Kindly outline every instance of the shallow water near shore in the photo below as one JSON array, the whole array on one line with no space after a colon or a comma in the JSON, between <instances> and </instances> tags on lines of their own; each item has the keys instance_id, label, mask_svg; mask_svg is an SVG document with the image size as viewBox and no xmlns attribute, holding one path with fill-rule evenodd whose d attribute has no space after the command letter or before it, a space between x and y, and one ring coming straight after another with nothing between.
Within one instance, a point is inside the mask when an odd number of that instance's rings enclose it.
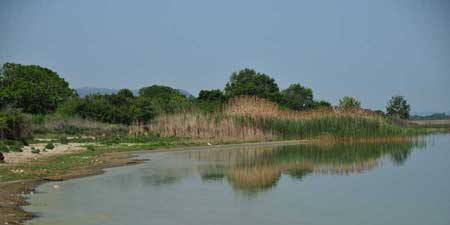
<instances>
[{"instance_id":1,"label":"shallow water near shore","mask_svg":"<svg viewBox=\"0 0 450 225\"><path fill-rule=\"evenodd\" d=\"M30 205L24 208L40 216L26 224L102 225L120 225L125 224L148 225L232 225L244 224L248 225L297 224L314 225L335 224L358 225L362 224L377 225L387 224L406 225L446 225L450 223L450 135L431 135L423 140L405 143L367 143L324 145L254 146L192 151L144 153L138 157L151 159L144 164L107 169L105 174L60 182L47 183L37 188L37 193L29 196Z\"/></svg>"}]
</instances>

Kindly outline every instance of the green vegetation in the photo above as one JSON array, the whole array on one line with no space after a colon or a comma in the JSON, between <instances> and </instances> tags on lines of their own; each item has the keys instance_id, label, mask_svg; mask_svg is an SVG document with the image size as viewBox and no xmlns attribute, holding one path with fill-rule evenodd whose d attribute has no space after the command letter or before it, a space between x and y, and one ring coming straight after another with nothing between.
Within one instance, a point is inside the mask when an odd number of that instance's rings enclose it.
<instances>
[{"instance_id":1,"label":"green vegetation","mask_svg":"<svg viewBox=\"0 0 450 225\"><path fill-rule=\"evenodd\" d=\"M130 124L135 121L139 121L146 122L151 120L155 114L155 106L151 100L133 96L130 90L126 89L122 89L118 93L109 95L102 95L96 94L87 96L81 99L71 99L61 106L61 109L57 109L63 116L78 116L82 118L99 121L107 123Z\"/></svg>"},{"instance_id":2,"label":"green vegetation","mask_svg":"<svg viewBox=\"0 0 450 225\"><path fill-rule=\"evenodd\" d=\"M55 148L55 147L53 143L49 143L45 145L45 149L47 149L51 150Z\"/></svg>"},{"instance_id":3,"label":"green vegetation","mask_svg":"<svg viewBox=\"0 0 450 225\"><path fill-rule=\"evenodd\" d=\"M387 115L400 118L403 119L408 119L410 115L410 106L404 98L403 96L393 96L389 101L386 107Z\"/></svg>"},{"instance_id":4,"label":"green vegetation","mask_svg":"<svg viewBox=\"0 0 450 225\"><path fill-rule=\"evenodd\" d=\"M30 133L30 122L28 118L22 113L18 110L14 109L8 109L0 111L0 139L19 140L29 137Z\"/></svg>"},{"instance_id":5,"label":"green vegetation","mask_svg":"<svg viewBox=\"0 0 450 225\"><path fill-rule=\"evenodd\" d=\"M198 97L196 101L196 105L200 108L199 109L205 112L214 112L220 110L226 100L226 98L222 91L218 89L213 89L215 90L201 90Z\"/></svg>"},{"instance_id":6,"label":"green vegetation","mask_svg":"<svg viewBox=\"0 0 450 225\"><path fill-rule=\"evenodd\" d=\"M292 84L286 89L281 92L281 104L286 107L290 109L297 110L305 110L311 108L314 104L313 96L313 92L312 89L303 87L299 84Z\"/></svg>"},{"instance_id":7,"label":"green vegetation","mask_svg":"<svg viewBox=\"0 0 450 225\"><path fill-rule=\"evenodd\" d=\"M31 153L35 154L39 154L40 153L40 149L32 147L31 149Z\"/></svg>"},{"instance_id":8,"label":"green vegetation","mask_svg":"<svg viewBox=\"0 0 450 225\"><path fill-rule=\"evenodd\" d=\"M69 98L76 95L75 91L69 88L68 83L56 73L46 68L35 65L25 65L10 63L5 63L0 71L0 108L1 108L7 105L15 108L19 108L23 110L23 112L37 114L43 114L53 112L56 110L57 106Z\"/></svg>"},{"instance_id":9,"label":"green vegetation","mask_svg":"<svg viewBox=\"0 0 450 225\"><path fill-rule=\"evenodd\" d=\"M140 97L148 99L155 105L156 111L158 114L167 113L173 113L177 112L193 107L192 102L185 96L178 91L170 87L158 85L152 85L152 86L141 88L139 91L139 95Z\"/></svg>"},{"instance_id":10,"label":"green vegetation","mask_svg":"<svg viewBox=\"0 0 450 225\"><path fill-rule=\"evenodd\" d=\"M274 101L278 101L280 96L279 92L279 88L274 79L265 74L254 71L256 70L246 68L237 72L235 72L231 75L230 80L225 87L225 95L229 98L237 97L245 95L255 96L268 99Z\"/></svg>"},{"instance_id":11,"label":"green vegetation","mask_svg":"<svg viewBox=\"0 0 450 225\"><path fill-rule=\"evenodd\" d=\"M361 108L361 102L355 98L354 97L346 96L339 100L339 107L345 109L350 109Z\"/></svg>"},{"instance_id":12,"label":"green vegetation","mask_svg":"<svg viewBox=\"0 0 450 225\"><path fill-rule=\"evenodd\" d=\"M0 140L0 152L20 152L22 151L22 147L27 143L22 142L24 141L6 140Z\"/></svg>"},{"instance_id":13,"label":"green vegetation","mask_svg":"<svg viewBox=\"0 0 450 225\"><path fill-rule=\"evenodd\" d=\"M237 120L242 123L260 128L264 130L271 131L285 139L300 139L320 137L321 135L330 136L336 138L343 138L348 137L355 138L382 137L401 136L410 134L414 134L409 130L398 127L388 124L384 121L376 118L367 118L355 116L344 116L329 115L325 116L302 120L292 120L280 118L272 118L256 119L244 117Z\"/></svg>"}]
</instances>

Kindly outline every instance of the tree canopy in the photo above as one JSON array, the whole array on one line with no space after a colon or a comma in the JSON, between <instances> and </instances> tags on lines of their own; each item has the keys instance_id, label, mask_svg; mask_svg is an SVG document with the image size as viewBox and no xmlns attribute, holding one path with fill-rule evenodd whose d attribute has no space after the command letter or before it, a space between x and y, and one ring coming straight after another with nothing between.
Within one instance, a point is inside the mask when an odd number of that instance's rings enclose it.
<instances>
[{"instance_id":1,"label":"tree canopy","mask_svg":"<svg viewBox=\"0 0 450 225\"><path fill-rule=\"evenodd\" d=\"M201 90L198 97L196 102L198 107L202 110L208 112L212 112L220 108L224 103L226 99L222 91L218 89L213 89L215 90Z\"/></svg>"},{"instance_id":2,"label":"tree canopy","mask_svg":"<svg viewBox=\"0 0 450 225\"><path fill-rule=\"evenodd\" d=\"M303 85L297 84L291 84L289 87L281 92L281 104L284 106L294 110L304 110L312 107L314 103L313 97L313 93L312 89L301 86Z\"/></svg>"},{"instance_id":3,"label":"tree canopy","mask_svg":"<svg viewBox=\"0 0 450 225\"><path fill-rule=\"evenodd\" d=\"M393 96L389 101L386 107L387 115L391 116L395 116L404 119L408 119L410 115L410 106L407 102L403 96Z\"/></svg>"},{"instance_id":4,"label":"tree canopy","mask_svg":"<svg viewBox=\"0 0 450 225\"><path fill-rule=\"evenodd\" d=\"M244 95L256 96L268 99L275 101L278 101L279 97L279 88L274 79L265 74L254 71L256 70L246 68L232 74L229 81L226 85L224 90L227 97L234 97Z\"/></svg>"},{"instance_id":5,"label":"tree canopy","mask_svg":"<svg viewBox=\"0 0 450 225\"><path fill-rule=\"evenodd\" d=\"M23 112L38 114L43 114L56 111L57 106L69 98L76 95L75 91L69 87L69 84L55 72L49 69L35 65L25 65L10 63L5 63L0 72L0 106L10 105L12 107L17 108L21 108Z\"/></svg>"},{"instance_id":6,"label":"tree canopy","mask_svg":"<svg viewBox=\"0 0 450 225\"><path fill-rule=\"evenodd\" d=\"M357 99L353 97L347 96L346 96L339 100L339 107L346 109L359 108L361 107L361 102Z\"/></svg>"},{"instance_id":7,"label":"tree canopy","mask_svg":"<svg viewBox=\"0 0 450 225\"><path fill-rule=\"evenodd\" d=\"M174 113L192 107L192 102L184 95L177 90L170 87L159 85L152 85L152 86L141 88L139 91L139 97L146 98L150 99L156 109L157 113Z\"/></svg>"}]
</instances>

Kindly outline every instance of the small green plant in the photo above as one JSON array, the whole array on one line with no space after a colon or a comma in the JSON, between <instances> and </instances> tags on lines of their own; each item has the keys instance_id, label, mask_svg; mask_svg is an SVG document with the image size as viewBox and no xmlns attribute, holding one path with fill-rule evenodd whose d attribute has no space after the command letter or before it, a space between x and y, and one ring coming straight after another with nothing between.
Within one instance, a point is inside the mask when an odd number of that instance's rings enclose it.
<instances>
[{"instance_id":1,"label":"small green plant","mask_svg":"<svg viewBox=\"0 0 450 225\"><path fill-rule=\"evenodd\" d=\"M95 151L95 147L92 145L88 145L87 144L86 149L90 151Z\"/></svg>"},{"instance_id":2,"label":"small green plant","mask_svg":"<svg viewBox=\"0 0 450 225\"><path fill-rule=\"evenodd\" d=\"M40 152L40 150L36 148L32 147L31 149L31 153L35 154L39 154Z\"/></svg>"},{"instance_id":3,"label":"small green plant","mask_svg":"<svg viewBox=\"0 0 450 225\"><path fill-rule=\"evenodd\" d=\"M54 144L52 143L47 143L49 144L45 145L45 149L47 149L51 150L55 148Z\"/></svg>"}]
</instances>

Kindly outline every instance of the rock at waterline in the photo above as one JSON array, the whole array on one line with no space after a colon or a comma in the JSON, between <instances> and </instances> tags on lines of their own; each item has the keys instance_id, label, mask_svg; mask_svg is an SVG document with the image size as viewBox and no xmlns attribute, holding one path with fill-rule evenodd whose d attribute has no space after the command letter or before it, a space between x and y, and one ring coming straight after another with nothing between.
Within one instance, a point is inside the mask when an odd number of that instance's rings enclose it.
<instances>
[{"instance_id":1,"label":"rock at waterline","mask_svg":"<svg viewBox=\"0 0 450 225\"><path fill-rule=\"evenodd\" d=\"M4 156L0 151L0 163L4 162Z\"/></svg>"}]
</instances>

